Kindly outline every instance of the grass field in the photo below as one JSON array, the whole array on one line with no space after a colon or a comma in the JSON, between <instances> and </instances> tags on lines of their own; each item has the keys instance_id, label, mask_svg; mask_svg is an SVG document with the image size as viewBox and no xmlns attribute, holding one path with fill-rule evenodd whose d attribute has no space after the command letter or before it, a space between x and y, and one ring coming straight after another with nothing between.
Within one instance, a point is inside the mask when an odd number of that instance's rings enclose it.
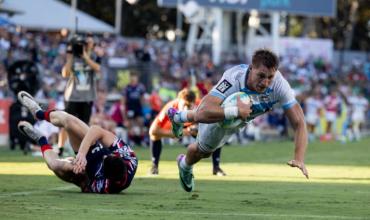
<instances>
[{"instance_id":1,"label":"grass field","mask_svg":"<svg viewBox=\"0 0 370 220\"><path fill-rule=\"evenodd\" d=\"M292 142L257 143L246 146L227 146L223 149L222 160L222 168L228 173L227 177L218 177L211 175L211 164L208 158L195 166L196 190L192 193L186 193L180 187L175 159L178 153L185 152L185 147L164 147L159 176L147 176L150 165L149 150L144 148L135 149L140 160L137 174L130 188L118 195L81 194L77 187L61 181L51 173L41 159L23 155L19 152L11 152L4 148L0 149L0 219L91 219L221 219L370 219L370 139L344 145L338 143L310 143L306 158L306 164L311 178L307 181L298 169L289 167L284 163L293 157L293 146Z\"/></svg>"}]
</instances>

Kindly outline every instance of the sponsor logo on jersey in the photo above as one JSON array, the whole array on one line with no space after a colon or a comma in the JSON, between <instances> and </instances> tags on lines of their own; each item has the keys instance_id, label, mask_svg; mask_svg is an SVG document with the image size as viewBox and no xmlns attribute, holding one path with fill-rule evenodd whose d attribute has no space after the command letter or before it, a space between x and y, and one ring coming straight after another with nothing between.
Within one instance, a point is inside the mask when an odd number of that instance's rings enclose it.
<instances>
[{"instance_id":1,"label":"sponsor logo on jersey","mask_svg":"<svg viewBox=\"0 0 370 220\"><path fill-rule=\"evenodd\" d=\"M261 95L260 98L261 101L264 102L269 102L270 100L270 99L269 95Z\"/></svg>"},{"instance_id":2,"label":"sponsor logo on jersey","mask_svg":"<svg viewBox=\"0 0 370 220\"><path fill-rule=\"evenodd\" d=\"M231 88L232 85L225 79L215 88L219 91L219 92L224 93L230 88Z\"/></svg>"}]
</instances>

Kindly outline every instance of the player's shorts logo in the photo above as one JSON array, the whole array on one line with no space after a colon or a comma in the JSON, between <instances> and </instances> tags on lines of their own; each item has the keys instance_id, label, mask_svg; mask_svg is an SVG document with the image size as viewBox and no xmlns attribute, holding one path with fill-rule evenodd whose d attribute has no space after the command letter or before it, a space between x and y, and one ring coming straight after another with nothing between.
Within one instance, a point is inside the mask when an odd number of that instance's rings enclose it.
<instances>
[{"instance_id":1,"label":"player's shorts logo","mask_svg":"<svg viewBox=\"0 0 370 220\"><path fill-rule=\"evenodd\" d=\"M224 93L230 88L231 88L232 85L225 79L215 88L219 91L219 92Z\"/></svg>"}]
</instances>

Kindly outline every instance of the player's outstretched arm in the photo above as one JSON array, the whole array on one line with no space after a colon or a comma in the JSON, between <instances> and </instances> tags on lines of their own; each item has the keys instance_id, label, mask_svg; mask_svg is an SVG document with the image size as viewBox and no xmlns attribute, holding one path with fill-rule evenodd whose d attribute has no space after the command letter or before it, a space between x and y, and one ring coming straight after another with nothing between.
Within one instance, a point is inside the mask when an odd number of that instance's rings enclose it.
<instances>
[{"instance_id":1,"label":"player's outstretched arm","mask_svg":"<svg viewBox=\"0 0 370 220\"><path fill-rule=\"evenodd\" d=\"M108 147L112 144L115 139L115 135L112 133L98 126L94 126L96 125L90 127L87 133L83 139L80 145L80 147L78 153L76 157L74 171L75 173L79 173L83 172L85 168L87 163L86 156L88 152L90 147L94 145L98 139L102 144L103 146Z\"/></svg>"},{"instance_id":2,"label":"player's outstretched arm","mask_svg":"<svg viewBox=\"0 0 370 220\"><path fill-rule=\"evenodd\" d=\"M295 167L299 168L306 177L307 178L309 178L307 169L306 168L304 162L305 153L307 146L308 141L306 126L304 116L302 109L298 103L293 106L285 111L286 114L295 132L295 152L294 159L288 162L288 166Z\"/></svg>"}]
</instances>

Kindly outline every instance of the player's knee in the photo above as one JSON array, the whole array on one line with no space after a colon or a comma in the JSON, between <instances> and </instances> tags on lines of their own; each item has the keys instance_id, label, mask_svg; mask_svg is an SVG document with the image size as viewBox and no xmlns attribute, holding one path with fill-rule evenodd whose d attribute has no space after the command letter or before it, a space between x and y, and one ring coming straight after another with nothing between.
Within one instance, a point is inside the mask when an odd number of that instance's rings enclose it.
<instances>
[{"instance_id":1,"label":"player's knee","mask_svg":"<svg viewBox=\"0 0 370 220\"><path fill-rule=\"evenodd\" d=\"M188 146L188 150L190 150L194 151L194 153L198 154L199 157L203 158L207 158L211 156L212 152L210 152L202 150L202 149L199 143L194 144L196 145L190 145Z\"/></svg>"},{"instance_id":2,"label":"player's knee","mask_svg":"<svg viewBox=\"0 0 370 220\"><path fill-rule=\"evenodd\" d=\"M208 158L213 154L209 152L204 153L206 152L201 152L202 157L204 158Z\"/></svg>"},{"instance_id":3,"label":"player's knee","mask_svg":"<svg viewBox=\"0 0 370 220\"><path fill-rule=\"evenodd\" d=\"M157 134L156 129L155 129L151 126L149 129L149 134L151 138L157 136Z\"/></svg>"},{"instance_id":4,"label":"player's knee","mask_svg":"<svg viewBox=\"0 0 370 220\"><path fill-rule=\"evenodd\" d=\"M71 115L67 114L65 114L65 116L62 121L63 126L64 128L68 128L72 125L74 124L78 124L79 122L77 118Z\"/></svg>"},{"instance_id":5,"label":"player's knee","mask_svg":"<svg viewBox=\"0 0 370 220\"><path fill-rule=\"evenodd\" d=\"M51 161L50 160L47 164L48 168L53 171L54 171L54 172L58 170L60 166L59 167L59 163L55 160Z\"/></svg>"},{"instance_id":6,"label":"player's knee","mask_svg":"<svg viewBox=\"0 0 370 220\"><path fill-rule=\"evenodd\" d=\"M149 134L150 140L154 142L155 141L161 140L161 137L156 135Z\"/></svg>"}]
</instances>

